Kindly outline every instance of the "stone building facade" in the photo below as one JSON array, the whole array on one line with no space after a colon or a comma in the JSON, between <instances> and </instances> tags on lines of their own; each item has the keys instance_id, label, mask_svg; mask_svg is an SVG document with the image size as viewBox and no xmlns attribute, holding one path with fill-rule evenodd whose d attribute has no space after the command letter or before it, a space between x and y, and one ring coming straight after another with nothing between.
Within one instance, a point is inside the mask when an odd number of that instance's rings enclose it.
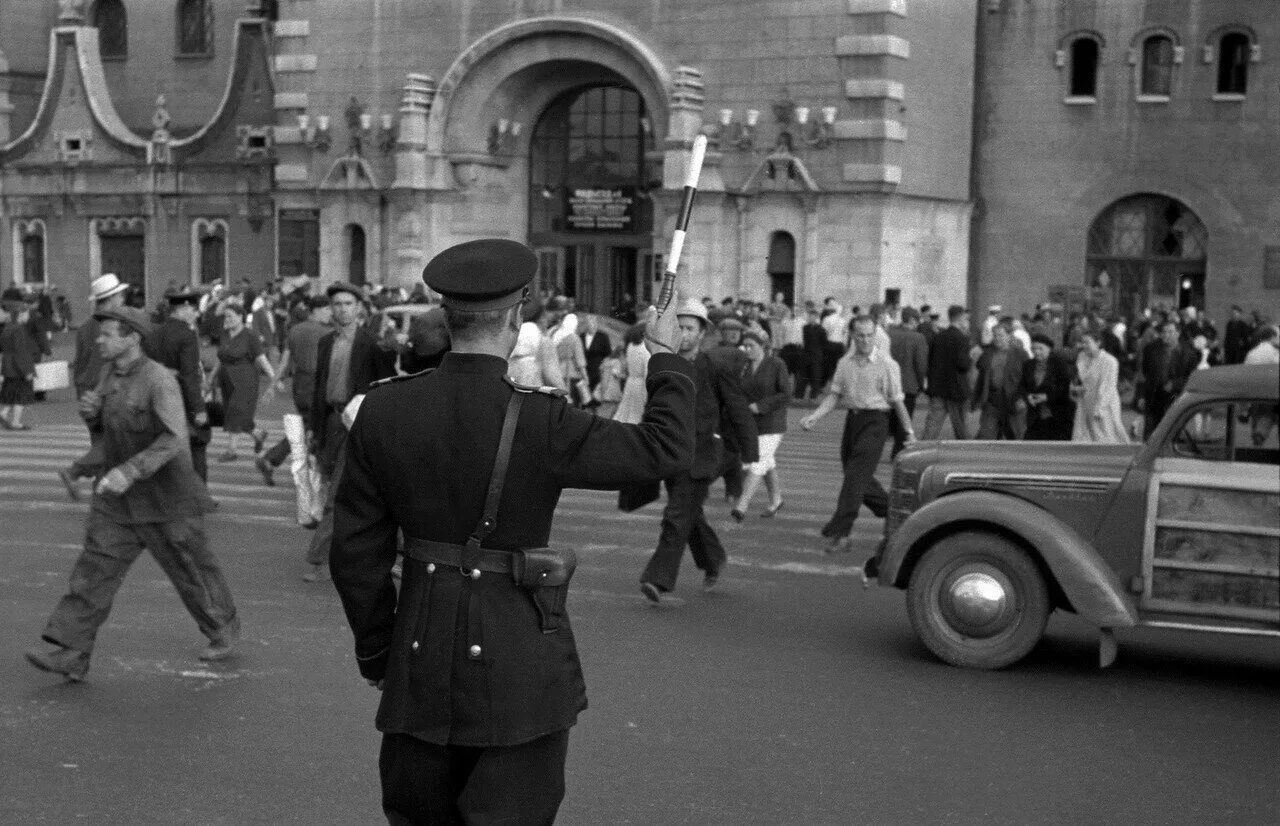
<instances>
[{"instance_id":1,"label":"stone building facade","mask_svg":"<svg viewBox=\"0 0 1280 826\"><path fill-rule=\"evenodd\" d=\"M275 248L273 129L275 118L270 21L256 13L243 15L244 3L177 2L177 12L153 19L142 11L160 4L126 4L119 0L64 0L60 3L7 0L0 42L10 71L0 74L0 281L36 286L55 286L74 299L86 298L90 279L110 270L137 287L138 298L155 300L169 284L204 283L249 277L258 283L272 274ZM36 75L36 43L45 49L42 71ZM39 94L33 94L32 77L39 77Z\"/></svg>"},{"instance_id":2,"label":"stone building facade","mask_svg":"<svg viewBox=\"0 0 1280 826\"><path fill-rule=\"evenodd\" d=\"M712 139L684 263L682 288L696 294L819 299L829 295L864 305L894 291L905 301L943 303L966 296L974 7L940 0L682 0L478 0L456 3L302 0L265 4L204 3L215 44L205 57L176 56L186 0L175 4L116 0L62 3L62 19L51 19L50 4L27 0L26 38L50 39L69 56L50 58L42 88L65 110L64 78L88 74L95 153L69 169L50 144L38 156L34 134L52 134L51 116L15 106L0 159L0 200L6 236L0 246L0 279L24 276L22 235L43 221L50 272L84 285L102 260L93 256L94 219L144 218L149 241L146 277L153 291L174 275L203 280L189 225L196 218L225 220L231 278L298 273L389 284L412 284L431 255L455 241L502 234L532 243L543 257L543 288L570 293L595 310L649 294L666 250L683 168L696 134ZM270 88L269 186L248 174L229 143L216 164L196 136L211 122L256 126L258 110L231 115L207 96L230 78L238 99L256 101ZM227 42L248 32L245 14L270 30L268 73L249 80L245 67L258 59ZM170 164L147 163L151 118L161 93L173 123ZM119 41L114 21L98 19L104 5L127 9L127 55L93 55L93 33ZM39 71L18 34L4 30L0 50L23 57L28 77Z\"/></svg>"},{"instance_id":3,"label":"stone building facade","mask_svg":"<svg viewBox=\"0 0 1280 826\"><path fill-rule=\"evenodd\" d=\"M1222 320L1233 303L1275 314L1280 301L1280 79L1274 58L1280 47L1280 15L1275 4L1236 0L1198 3L1175 0L1118 0L1101 4L1076 0L991 0L979 12L975 203L971 286L974 302L1025 308L1051 297L1070 305L1130 315L1150 304L1196 305Z\"/></svg>"}]
</instances>

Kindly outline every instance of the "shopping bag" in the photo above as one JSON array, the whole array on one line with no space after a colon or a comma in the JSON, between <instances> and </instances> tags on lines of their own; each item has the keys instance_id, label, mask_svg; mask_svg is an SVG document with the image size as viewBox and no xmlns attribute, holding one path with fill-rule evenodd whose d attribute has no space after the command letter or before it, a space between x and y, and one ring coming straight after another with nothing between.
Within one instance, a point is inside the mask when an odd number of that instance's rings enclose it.
<instances>
[{"instance_id":1,"label":"shopping bag","mask_svg":"<svg viewBox=\"0 0 1280 826\"><path fill-rule=\"evenodd\" d=\"M34 392L45 392L64 389L70 386L68 362L60 360L40 362L35 365L35 375L33 386Z\"/></svg>"},{"instance_id":2,"label":"shopping bag","mask_svg":"<svg viewBox=\"0 0 1280 826\"><path fill-rule=\"evenodd\" d=\"M300 526L312 527L319 522L323 514L324 494L322 479L314 457L308 453L305 425L302 416L295 414L285 414L283 418L283 428L291 449L290 466L296 489L297 520Z\"/></svg>"}]
</instances>

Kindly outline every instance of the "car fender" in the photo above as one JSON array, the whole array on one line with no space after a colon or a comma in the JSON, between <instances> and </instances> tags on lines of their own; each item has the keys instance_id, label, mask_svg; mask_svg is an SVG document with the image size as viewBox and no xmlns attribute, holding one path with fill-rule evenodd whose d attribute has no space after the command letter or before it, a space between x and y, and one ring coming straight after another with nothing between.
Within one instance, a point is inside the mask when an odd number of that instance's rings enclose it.
<instances>
[{"instance_id":1,"label":"car fender","mask_svg":"<svg viewBox=\"0 0 1280 826\"><path fill-rule=\"evenodd\" d=\"M1031 547L1051 573L1072 607L1081 617L1101 627L1131 627L1137 624L1137 608L1114 572L1088 540L1049 512L1018 497L984 490L967 490L938 498L915 511L887 541L879 558L878 579L882 585L905 587L909 567L924 549L919 544L940 531L945 535L949 526L965 529L980 529L985 525L1019 538Z\"/></svg>"}]
</instances>

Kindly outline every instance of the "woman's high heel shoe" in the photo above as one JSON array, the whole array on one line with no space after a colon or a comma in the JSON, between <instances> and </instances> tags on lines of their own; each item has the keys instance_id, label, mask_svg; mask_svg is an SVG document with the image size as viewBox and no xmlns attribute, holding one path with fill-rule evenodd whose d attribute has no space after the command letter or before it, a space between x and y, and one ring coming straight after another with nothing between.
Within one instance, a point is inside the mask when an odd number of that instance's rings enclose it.
<instances>
[{"instance_id":1,"label":"woman's high heel shoe","mask_svg":"<svg viewBox=\"0 0 1280 826\"><path fill-rule=\"evenodd\" d=\"M780 500L777 504L765 509L761 514L762 518L773 518L778 511L784 506L786 500Z\"/></svg>"}]
</instances>

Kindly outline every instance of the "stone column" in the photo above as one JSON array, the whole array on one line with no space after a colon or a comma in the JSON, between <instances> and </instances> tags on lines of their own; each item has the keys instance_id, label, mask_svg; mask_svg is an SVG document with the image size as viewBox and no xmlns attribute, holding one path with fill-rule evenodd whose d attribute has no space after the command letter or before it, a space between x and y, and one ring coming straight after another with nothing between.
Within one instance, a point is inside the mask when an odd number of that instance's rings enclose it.
<instances>
[{"instance_id":1,"label":"stone column","mask_svg":"<svg viewBox=\"0 0 1280 826\"><path fill-rule=\"evenodd\" d=\"M434 234L431 230L434 216L428 197L431 181L427 148L427 123L437 90L435 80L427 74L407 74L403 92L395 153L396 173L392 186L390 208L385 248L387 252L385 261L386 283L391 286L401 286L408 290L421 279L421 271L427 259L427 245Z\"/></svg>"},{"instance_id":2,"label":"stone column","mask_svg":"<svg viewBox=\"0 0 1280 826\"><path fill-rule=\"evenodd\" d=\"M11 126L11 116L14 109L9 96L11 85L11 80L8 76L9 64L2 50L0 50L0 147L12 141Z\"/></svg>"}]
</instances>

